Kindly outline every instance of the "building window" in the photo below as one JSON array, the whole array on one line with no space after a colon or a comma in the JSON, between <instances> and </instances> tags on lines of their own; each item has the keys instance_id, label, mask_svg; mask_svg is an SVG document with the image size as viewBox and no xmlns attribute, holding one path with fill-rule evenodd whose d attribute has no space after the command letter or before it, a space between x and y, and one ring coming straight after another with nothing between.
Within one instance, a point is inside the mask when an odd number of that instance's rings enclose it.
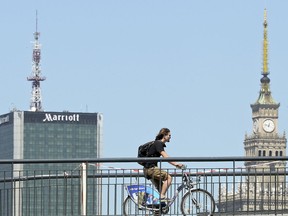
<instances>
[{"instance_id":1,"label":"building window","mask_svg":"<svg viewBox=\"0 0 288 216\"><path fill-rule=\"evenodd\" d=\"M275 156L278 156L278 151L276 151L275 154Z\"/></svg>"},{"instance_id":2,"label":"building window","mask_svg":"<svg viewBox=\"0 0 288 216\"><path fill-rule=\"evenodd\" d=\"M269 156L272 156L272 151L269 151Z\"/></svg>"},{"instance_id":3,"label":"building window","mask_svg":"<svg viewBox=\"0 0 288 216\"><path fill-rule=\"evenodd\" d=\"M271 172L275 172L276 168L275 170L275 164L271 164L270 169Z\"/></svg>"},{"instance_id":4,"label":"building window","mask_svg":"<svg viewBox=\"0 0 288 216\"><path fill-rule=\"evenodd\" d=\"M263 152L263 156L266 156L266 151L264 150Z\"/></svg>"},{"instance_id":5,"label":"building window","mask_svg":"<svg viewBox=\"0 0 288 216\"><path fill-rule=\"evenodd\" d=\"M280 152L280 156L283 156L283 152L281 150Z\"/></svg>"},{"instance_id":6,"label":"building window","mask_svg":"<svg viewBox=\"0 0 288 216\"><path fill-rule=\"evenodd\" d=\"M258 156L261 156L261 150L258 151Z\"/></svg>"}]
</instances>

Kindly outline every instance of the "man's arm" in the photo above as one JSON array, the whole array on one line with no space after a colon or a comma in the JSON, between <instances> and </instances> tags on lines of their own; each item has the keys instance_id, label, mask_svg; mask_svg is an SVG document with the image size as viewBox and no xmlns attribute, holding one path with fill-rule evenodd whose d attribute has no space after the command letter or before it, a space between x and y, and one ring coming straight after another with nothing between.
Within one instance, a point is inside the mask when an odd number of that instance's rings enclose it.
<instances>
[{"instance_id":1,"label":"man's arm","mask_svg":"<svg viewBox=\"0 0 288 216\"><path fill-rule=\"evenodd\" d=\"M169 162L171 161L167 162L176 167L182 167L183 165L179 163L173 162ZM169 156L165 151L161 151L160 153L163 158L168 158Z\"/></svg>"}]
</instances>

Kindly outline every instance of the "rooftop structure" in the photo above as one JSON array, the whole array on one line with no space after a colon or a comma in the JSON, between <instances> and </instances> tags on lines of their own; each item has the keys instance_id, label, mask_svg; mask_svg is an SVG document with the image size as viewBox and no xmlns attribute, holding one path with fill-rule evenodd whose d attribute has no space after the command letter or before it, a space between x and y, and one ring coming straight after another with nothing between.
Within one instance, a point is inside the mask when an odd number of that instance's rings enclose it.
<instances>
[{"instance_id":1,"label":"rooftop structure","mask_svg":"<svg viewBox=\"0 0 288 216\"><path fill-rule=\"evenodd\" d=\"M42 104L42 98L41 93L40 82L45 80L46 78L41 76L41 66L40 62L41 58L41 45L39 41L40 32L38 32L38 23L37 10L36 13L36 30L34 33L34 43L32 59L32 72L31 76L27 77L27 80L32 82L32 95L30 105L30 111L36 111L34 112L43 111Z\"/></svg>"}]
</instances>

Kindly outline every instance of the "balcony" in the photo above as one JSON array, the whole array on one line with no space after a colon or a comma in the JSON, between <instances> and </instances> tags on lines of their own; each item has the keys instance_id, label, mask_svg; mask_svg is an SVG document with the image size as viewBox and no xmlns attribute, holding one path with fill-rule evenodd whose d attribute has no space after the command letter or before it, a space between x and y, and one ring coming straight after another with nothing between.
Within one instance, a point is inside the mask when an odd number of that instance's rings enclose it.
<instances>
[{"instance_id":1,"label":"balcony","mask_svg":"<svg viewBox=\"0 0 288 216\"><path fill-rule=\"evenodd\" d=\"M65 216L80 216L94 216L123 215L123 203L127 195L126 186L131 184L142 185L151 185L150 181L144 178L142 168L136 162L142 160L137 158L104 158L100 159L46 160L0 160L0 215L19 216ZM182 182L182 170L172 169L168 161L178 161L189 166L184 172L196 181L200 180L195 187L205 189L214 197L216 205L215 215L288 215L288 198L286 157L260 157L256 158L240 157L223 157L211 158L157 158L160 167L170 173L173 179L172 184L168 191L168 197L173 197L177 188ZM181 215L181 200L186 190L184 190L179 192L178 196L170 207L166 215ZM153 212L141 211L137 208L137 213L130 215L153 215ZM147 157L145 161L156 160ZM188 215L204 215L192 213Z\"/></svg>"}]
</instances>

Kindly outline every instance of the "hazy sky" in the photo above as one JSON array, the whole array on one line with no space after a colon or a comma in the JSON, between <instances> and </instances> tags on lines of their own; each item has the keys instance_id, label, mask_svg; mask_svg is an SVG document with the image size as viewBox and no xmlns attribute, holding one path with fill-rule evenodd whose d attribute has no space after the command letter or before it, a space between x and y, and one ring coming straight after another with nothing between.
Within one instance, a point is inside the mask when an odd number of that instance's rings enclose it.
<instances>
[{"instance_id":1,"label":"hazy sky","mask_svg":"<svg viewBox=\"0 0 288 216\"><path fill-rule=\"evenodd\" d=\"M1 77L0 92L0 114L8 113L10 109L28 110L31 96L31 83L25 79L32 74L32 62L33 34L36 28L36 10L38 10L38 29L42 46L42 75L47 78L41 85L44 111L101 112L104 116L104 157L135 157L138 145L153 139L161 127L169 127L172 132L172 138L166 150L172 156L210 157L219 156L244 156L244 148L243 144L245 133L252 134L252 113L250 105L255 102L259 95L262 64L263 20L265 7L267 8L269 49L269 65L272 95L276 101L281 103L279 114L279 134L288 130L288 73L287 69L288 31L287 0L268 1L260 0L145 0L86 0L80 1L2 0L0 10L1 35L0 64Z\"/></svg>"}]
</instances>

